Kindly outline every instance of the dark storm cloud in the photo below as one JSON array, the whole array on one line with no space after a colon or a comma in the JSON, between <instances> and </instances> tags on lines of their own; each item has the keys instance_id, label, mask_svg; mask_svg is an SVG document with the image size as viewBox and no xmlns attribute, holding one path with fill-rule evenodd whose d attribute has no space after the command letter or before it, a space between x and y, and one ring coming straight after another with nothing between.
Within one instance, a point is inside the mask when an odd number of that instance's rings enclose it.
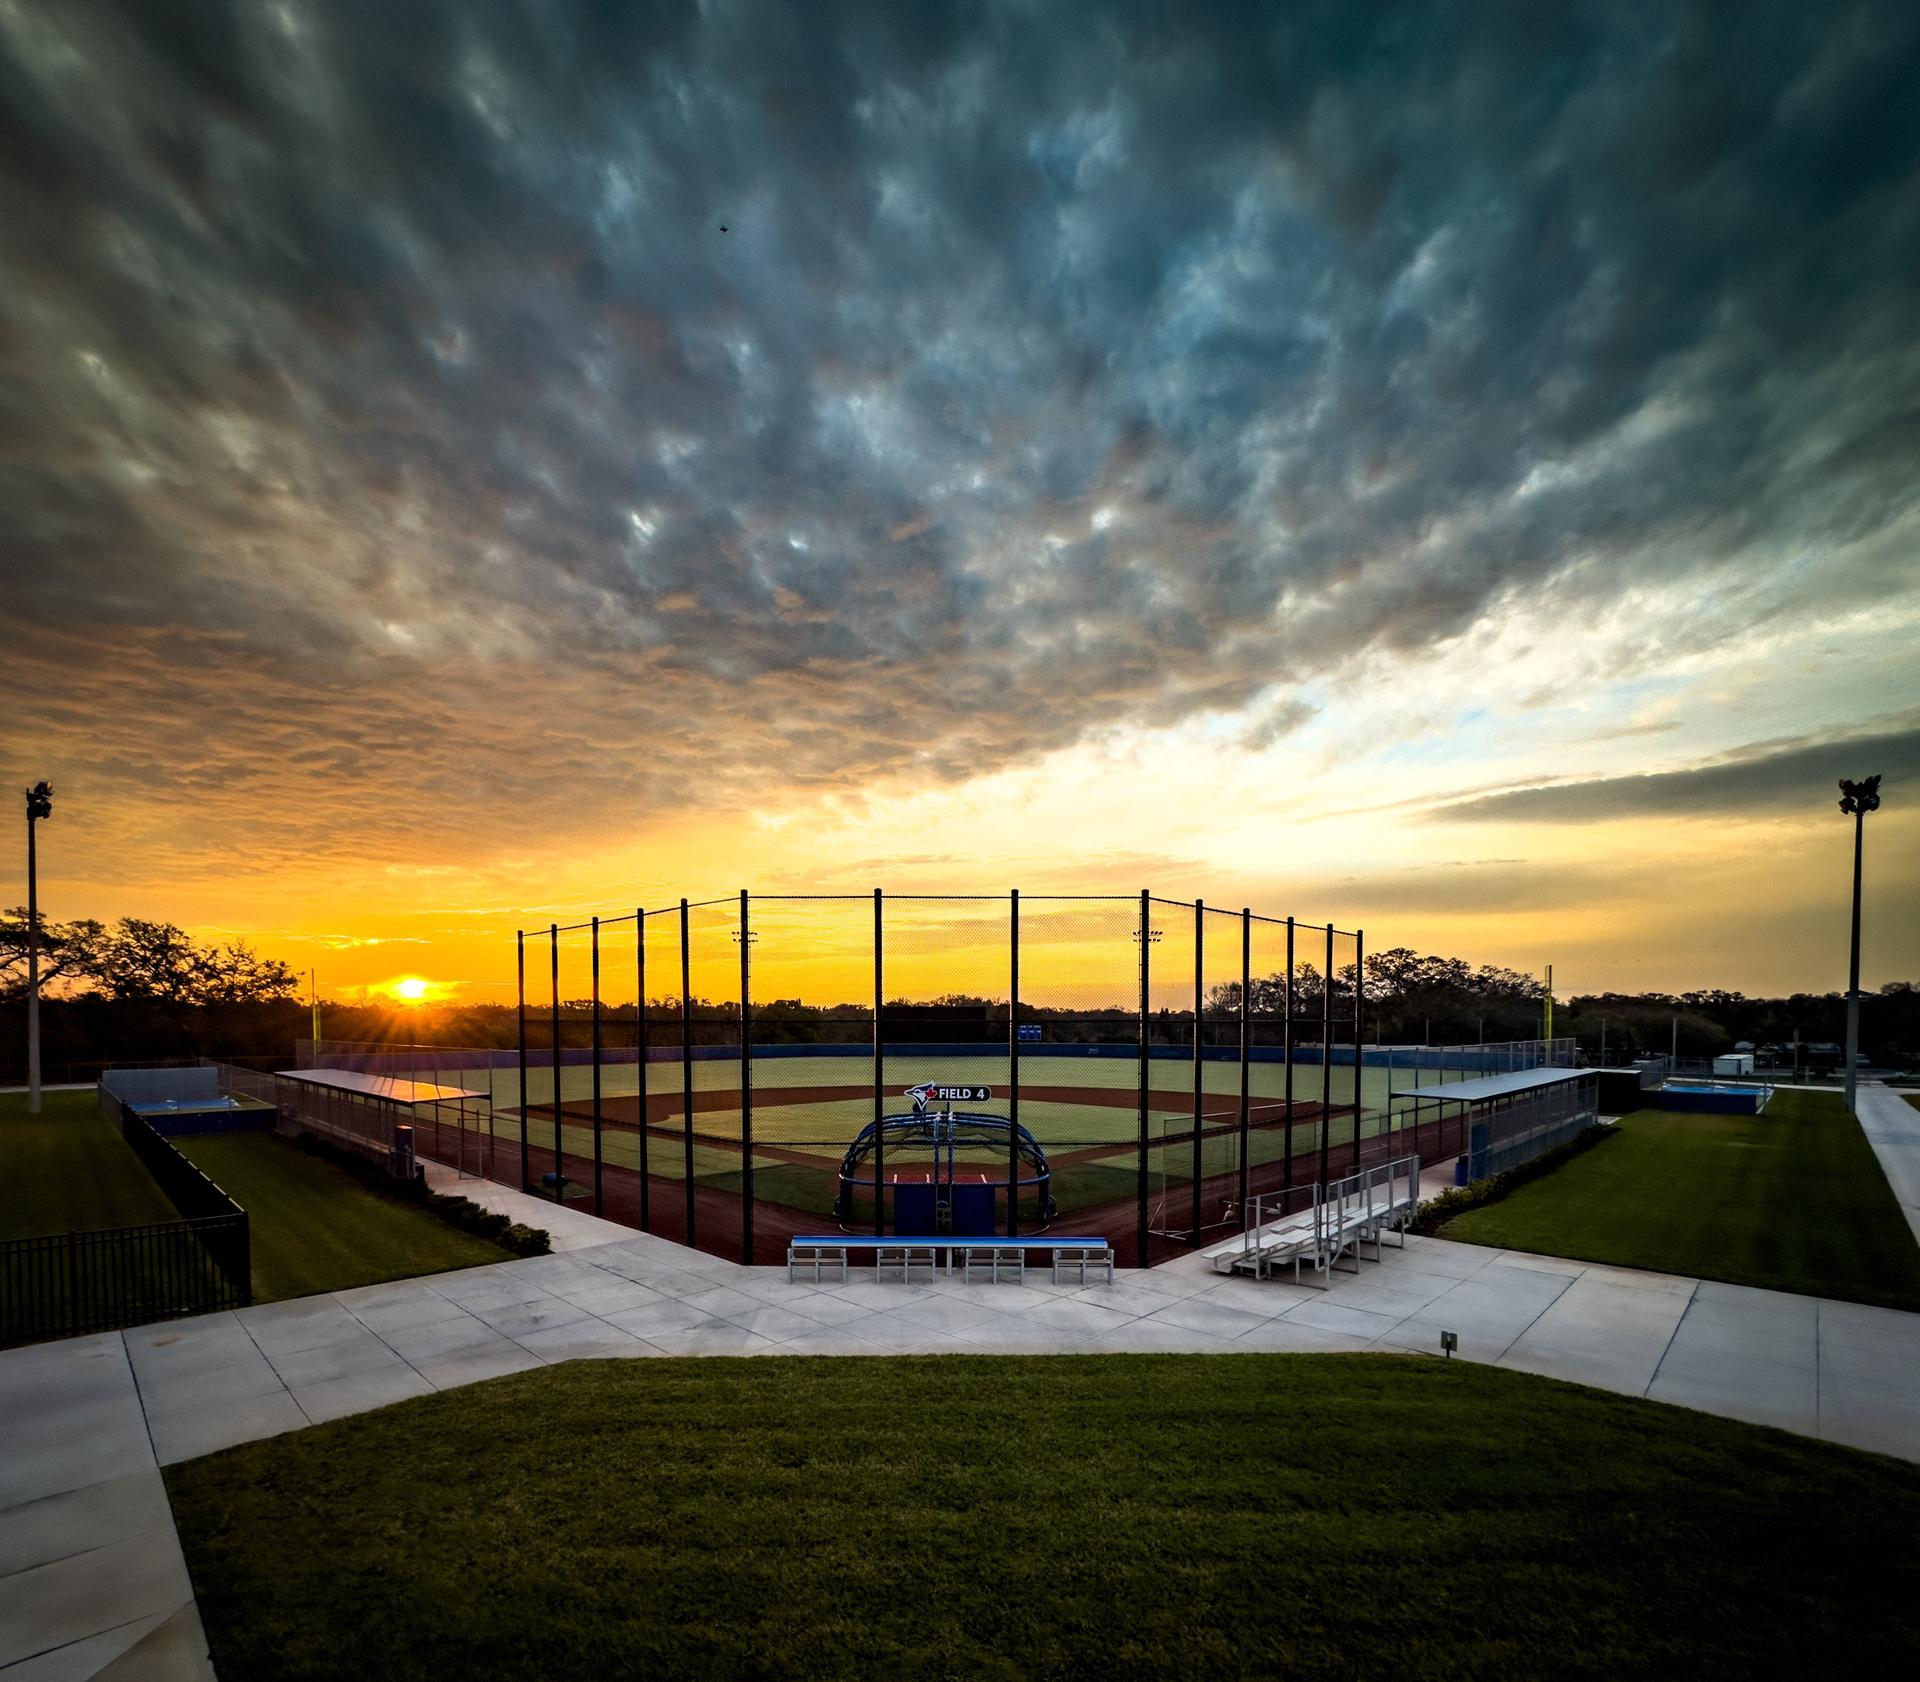
<instances>
[{"instance_id":1,"label":"dark storm cloud","mask_svg":"<svg viewBox=\"0 0 1920 1682\"><path fill-rule=\"evenodd\" d=\"M1519 589L1598 598L1640 584L1750 587L1789 558L1875 536L1912 509L1920 259L1920 14L1904 4L1723 8L906 5L85 4L0 9L0 487L6 512L4 657L22 729L44 727L53 685L91 771L136 770L173 794L280 790L289 764L420 792L417 825L478 784L505 810L574 775L581 824L765 786L848 786L907 769L962 776L1120 722L1164 723L1283 688L1257 741L1308 715L1283 689L1368 646L1416 649L1463 630ZM1913 585L1867 545L1761 592L1760 615L1880 599Z\"/></svg>"},{"instance_id":2,"label":"dark storm cloud","mask_svg":"<svg viewBox=\"0 0 1920 1682\"><path fill-rule=\"evenodd\" d=\"M1920 779L1920 727L1858 737L1757 744L1733 756L1685 771L1607 778L1513 790L1454 803L1430 814L1446 821L1581 823L1633 817L1686 817L1817 812L1824 800L1838 801L1837 781L1882 774L1890 787L1904 784L1909 796Z\"/></svg>"}]
</instances>

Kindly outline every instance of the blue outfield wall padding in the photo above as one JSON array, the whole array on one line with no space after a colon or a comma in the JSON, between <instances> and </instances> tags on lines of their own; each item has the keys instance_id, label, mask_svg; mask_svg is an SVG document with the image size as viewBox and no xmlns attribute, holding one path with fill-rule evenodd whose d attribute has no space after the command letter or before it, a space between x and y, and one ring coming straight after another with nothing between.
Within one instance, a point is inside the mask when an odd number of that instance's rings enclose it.
<instances>
[{"instance_id":1,"label":"blue outfield wall padding","mask_svg":"<svg viewBox=\"0 0 1920 1682\"><path fill-rule=\"evenodd\" d=\"M1653 1107L1671 1112L1740 1115L1757 1115L1763 1110L1771 1092L1771 1088L1763 1089L1705 1091L1683 1087L1663 1086L1642 1095Z\"/></svg>"}]
</instances>

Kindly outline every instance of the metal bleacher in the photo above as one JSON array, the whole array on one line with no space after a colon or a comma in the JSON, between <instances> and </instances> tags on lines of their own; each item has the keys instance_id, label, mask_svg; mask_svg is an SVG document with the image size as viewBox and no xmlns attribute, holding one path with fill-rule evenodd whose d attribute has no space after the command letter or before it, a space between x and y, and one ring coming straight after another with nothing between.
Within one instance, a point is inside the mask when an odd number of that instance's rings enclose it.
<instances>
[{"instance_id":1,"label":"metal bleacher","mask_svg":"<svg viewBox=\"0 0 1920 1682\"><path fill-rule=\"evenodd\" d=\"M1243 1232L1203 1252L1217 1273L1241 1272L1263 1279L1290 1264L1297 1283L1303 1261L1321 1275L1327 1285L1342 1256L1352 1252L1354 1272L1358 1272L1365 1242L1374 1243L1377 1259L1385 1232L1399 1232L1401 1243L1419 1205L1420 1159L1410 1154L1369 1168L1339 1180L1307 1188L1311 1199L1305 1208L1287 1208L1303 1188L1250 1200L1248 1224Z\"/></svg>"}]
</instances>

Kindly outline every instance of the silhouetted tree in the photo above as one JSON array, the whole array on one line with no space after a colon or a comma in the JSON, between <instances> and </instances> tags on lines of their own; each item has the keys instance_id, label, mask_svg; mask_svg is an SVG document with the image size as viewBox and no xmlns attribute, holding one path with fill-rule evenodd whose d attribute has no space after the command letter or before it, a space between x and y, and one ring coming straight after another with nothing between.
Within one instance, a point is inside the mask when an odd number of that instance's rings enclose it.
<instances>
[{"instance_id":1,"label":"silhouetted tree","mask_svg":"<svg viewBox=\"0 0 1920 1682\"><path fill-rule=\"evenodd\" d=\"M184 1006L246 1003L294 998L298 979L287 964L260 956L242 943L214 946L197 946L186 931L170 923L123 917L97 944L92 972L105 996L120 1001L142 1001Z\"/></svg>"},{"instance_id":2,"label":"silhouetted tree","mask_svg":"<svg viewBox=\"0 0 1920 1682\"><path fill-rule=\"evenodd\" d=\"M100 922L88 919L64 923L52 922L42 915L39 932L39 976L43 994L71 991L73 983L96 979L99 949L107 931ZM28 912L23 906L0 912L0 1002L23 997L26 989Z\"/></svg>"}]
</instances>

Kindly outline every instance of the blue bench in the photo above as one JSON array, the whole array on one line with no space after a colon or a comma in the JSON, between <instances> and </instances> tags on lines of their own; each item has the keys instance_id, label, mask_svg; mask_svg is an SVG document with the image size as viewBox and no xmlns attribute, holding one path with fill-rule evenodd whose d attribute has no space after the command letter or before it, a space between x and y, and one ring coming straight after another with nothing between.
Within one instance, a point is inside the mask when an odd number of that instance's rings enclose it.
<instances>
[{"instance_id":1,"label":"blue bench","mask_svg":"<svg viewBox=\"0 0 1920 1682\"><path fill-rule=\"evenodd\" d=\"M811 1267L813 1281L822 1283L824 1266L836 1266L838 1281L845 1282L852 1252L873 1253L876 1272L897 1268L903 1282L912 1278L915 1267L923 1268L929 1278L942 1271L951 1273L958 1255L962 1280L1010 1278L1017 1282L1024 1278L1028 1251L1049 1251L1052 1282L1075 1279L1083 1285L1089 1282L1089 1269L1113 1281L1114 1252L1105 1237L892 1237L831 1234L791 1236L787 1256L788 1279L794 1282L801 1267Z\"/></svg>"}]
</instances>

